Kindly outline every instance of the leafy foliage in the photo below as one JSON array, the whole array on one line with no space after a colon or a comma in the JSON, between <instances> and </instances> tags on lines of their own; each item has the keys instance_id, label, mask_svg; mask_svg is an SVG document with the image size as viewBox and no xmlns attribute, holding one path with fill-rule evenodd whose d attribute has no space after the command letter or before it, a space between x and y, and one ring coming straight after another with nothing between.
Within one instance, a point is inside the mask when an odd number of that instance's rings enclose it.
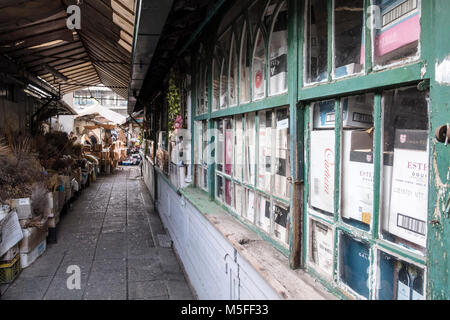
<instances>
[{"instance_id":1,"label":"leafy foliage","mask_svg":"<svg viewBox=\"0 0 450 320\"><path fill-rule=\"evenodd\" d=\"M181 112L181 106L180 91L177 85L177 76L173 68L170 72L168 92L167 95L167 100L169 108L168 113L168 124L169 132L174 132L174 125L177 117Z\"/></svg>"}]
</instances>

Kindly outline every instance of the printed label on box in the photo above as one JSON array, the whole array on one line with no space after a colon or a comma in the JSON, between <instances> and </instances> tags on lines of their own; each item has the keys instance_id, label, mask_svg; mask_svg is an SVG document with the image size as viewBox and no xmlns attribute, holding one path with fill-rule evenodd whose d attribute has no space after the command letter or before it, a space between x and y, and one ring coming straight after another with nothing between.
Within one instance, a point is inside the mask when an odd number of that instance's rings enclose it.
<instances>
[{"instance_id":1,"label":"printed label on box","mask_svg":"<svg viewBox=\"0 0 450 320\"><path fill-rule=\"evenodd\" d=\"M311 132L311 181L312 185L311 202L312 207L331 213L334 213L334 198L335 164L335 153L334 142L335 136L333 130L329 130L325 131L315 131Z\"/></svg>"},{"instance_id":2,"label":"printed label on box","mask_svg":"<svg viewBox=\"0 0 450 320\"><path fill-rule=\"evenodd\" d=\"M394 148L394 156L389 227L389 232L399 237L424 247L426 246L426 236L428 197L428 173L429 169L428 162L427 141L428 135L427 131L419 130L397 130Z\"/></svg>"}]
</instances>

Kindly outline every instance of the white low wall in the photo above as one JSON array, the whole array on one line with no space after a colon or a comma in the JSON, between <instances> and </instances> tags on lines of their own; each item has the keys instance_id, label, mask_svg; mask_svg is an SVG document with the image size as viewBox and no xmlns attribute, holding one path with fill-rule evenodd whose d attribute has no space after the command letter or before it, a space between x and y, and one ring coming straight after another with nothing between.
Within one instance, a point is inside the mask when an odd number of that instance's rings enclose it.
<instances>
[{"instance_id":1,"label":"white low wall","mask_svg":"<svg viewBox=\"0 0 450 320\"><path fill-rule=\"evenodd\" d=\"M197 294L199 299L217 299L221 300L238 299L281 299L278 295L250 265L203 215L183 197L178 195L159 174L156 174L157 180L157 200L155 205L165 226L168 230L173 241L174 245L188 275L189 279ZM149 183L151 178L147 175L146 179Z\"/></svg>"},{"instance_id":2,"label":"white low wall","mask_svg":"<svg viewBox=\"0 0 450 320\"><path fill-rule=\"evenodd\" d=\"M154 176L154 172L153 167L150 162L146 159L143 160L143 165L142 169L143 173L144 181L149 191L152 200L155 200L155 191Z\"/></svg>"}]
</instances>

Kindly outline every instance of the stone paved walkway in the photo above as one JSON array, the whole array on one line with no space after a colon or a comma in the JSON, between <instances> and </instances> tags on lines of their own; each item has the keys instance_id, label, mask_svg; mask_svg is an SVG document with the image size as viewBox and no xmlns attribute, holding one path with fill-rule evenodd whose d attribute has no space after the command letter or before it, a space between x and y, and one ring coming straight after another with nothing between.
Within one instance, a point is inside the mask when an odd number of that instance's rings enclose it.
<instances>
[{"instance_id":1,"label":"stone paved walkway","mask_svg":"<svg viewBox=\"0 0 450 320\"><path fill-rule=\"evenodd\" d=\"M63 299L77 300L104 299L124 300L140 299L194 299L172 248L165 248L162 240L159 245L158 236L166 233L159 217L153 210L153 206L143 183L139 176L138 167L124 167L111 176L102 176L93 184L83 191L81 195L73 204L67 215L63 216L58 227L58 244L49 244L45 253L31 266L23 271L17 280L8 287L2 286L3 299L42 299L46 300ZM66 283L69 276L66 272L68 267L74 265L79 266L81 270L81 290L69 290Z\"/></svg>"}]
</instances>

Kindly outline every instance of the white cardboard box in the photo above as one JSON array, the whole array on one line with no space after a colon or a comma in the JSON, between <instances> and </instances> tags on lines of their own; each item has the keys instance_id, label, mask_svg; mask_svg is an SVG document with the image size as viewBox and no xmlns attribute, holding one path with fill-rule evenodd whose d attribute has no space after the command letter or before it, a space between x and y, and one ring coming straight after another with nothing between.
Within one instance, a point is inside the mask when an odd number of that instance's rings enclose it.
<instances>
[{"instance_id":1,"label":"white cardboard box","mask_svg":"<svg viewBox=\"0 0 450 320\"><path fill-rule=\"evenodd\" d=\"M343 106L343 119L342 126L345 128L369 128L373 126L373 101L370 99L371 95L363 95L359 96L351 96L342 100ZM314 129L335 128L335 103L333 99L328 101L320 102L314 108Z\"/></svg>"},{"instance_id":2,"label":"white cardboard box","mask_svg":"<svg viewBox=\"0 0 450 320\"><path fill-rule=\"evenodd\" d=\"M394 149L394 155L392 181L389 228L389 233L426 248L427 221L428 203L428 174L429 170L428 147L428 132L423 130L396 130Z\"/></svg>"},{"instance_id":3,"label":"white cardboard box","mask_svg":"<svg viewBox=\"0 0 450 320\"><path fill-rule=\"evenodd\" d=\"M275 183L274 194L282 198L289 199L290 195L289 184L287 178L290 174L289 159L289 129L283 126L277 125L276 136L275 172Z\"/></svg>"},{"instance_id":4,"label":"white cardboard box","mask_svg":"<svg viewBox=\"0 0 450 320\"><path fill-rule=\"evenodd\" d=\"M19 245L20 249L20 253L29 253L33 251L42 241L46 239L48 232L47 222L46 222L44 227L42 228L32 227L24 229L22 229L23 233L23 238L20 242Z\"/></svg>"},{"instance_id":5,"label":"white cardboard box","mask_svg":"<svg viewBox=\"0 0 450 320\"><path fill-rule=\"evenodd\" d=\"M11 207L11 209L15 209L17 213L19 220L30 219L33 217L33 210L30 198L23 198L21 199L15 199L9 200L9 203Z\"/></svg>"},{"instance_id":6,"label":"white cardboard box","mask_svg":"<svg viewBox=\"0 0 450 320\"><path fill-rule=\"evenodd\" d=\"M373 152L355 151L351 149L372 149L373 141L364 131L344 131L343 136L343 159L342 192L343 196L342 201L342 217L352 219L369 224L371 220L373 212L373 176L374 172L373 159ZM393 153L385 151L383 159L383 172L382 211L382 229L388 231L390 199L391 195L390 193L392 180L392 165Z\"/></svg>"},{"instance_id":7,"label":"white cardboard box","mask_svg":"<svg viewBox=\"0 0 450 320\"><path fill-rule=\"evenodd\" d=\"M381 194L382 206L382 212L380 213L382 224L382 230L387 231L389 230L390 207L391 199L392 174L393 172L393 160L394 152L385 152L384 155L383 178L383 189Z\"/></svg>"},{"instance_id":8,"label":"white cardboard box","mask_svg":"<svg viewBox=\"0 0 450 320\"><path fill-rule=\"evenodd\" d=\"M374 172L373 157L373 137L364 131L354 131L343 131L343 148L342 181L342 217L356 220L370 225L373 212L373 176Z\"/></svg>"},{"instance_id":9,"label":"white cardboard box","mask_svg":"<svg viewBox=\"0 0 450 320\"><path fill-rule=\"evenodd\" d=\"M20 254L21 268L26 268L32 264L39 257L45 252L46 248L46 239L44 239L34 250L29 253L22 253Z\"/></svg>"},{"instance_id":10,"label":"white cardboard box","mask_svg":"<svg viewBox=\"0 0 450 320\"><path fill-rule=\"evenodd\" d=\"M311 260L315 265L320 273L328 277L332 277L333 273L333 247L334 239L333 230L329 227L322 223L318 222L314 220L310 220L311 222L310 246L311 250L310 257Z\"/></svg>"},{"instance_id":11,"label":"white cardboard box","mask_svg":"<svg viewBox=\"0 0 450 320\"><path fill-rule=\"evenodd\" d=\"M237 213L241 216L242 216L243 210L243 205L245 201L245 196L244 189L241 185L237 184L234 185L235 199L235 208Z\"/></svg>"},{"instance_id":12,"label":"white cardboard box","mask_svg":"<svg viewBox=\"0 0 450 320\"><path fill-rule=\"evenodd\" d=\"M310 198L310 205L313 207L330 213L334 213L334 192L335 170L335 135L333 130L326 130L322 131L311 131L310 170L310 183L311 187Z\"/></svg>"},{"instance_id":13,"label":"white cardboard box","mask_svg":"<svg viewBox=\"0 0 450 320\"><path fill-rule=\"evenodd\" d=\"M274 214L273 212L274 220L274 231L275 237L284 243L287 244L289 243L288 235L289 221L289 209L284 207L280 205L274 204L273 208Z\"/></svg>"},{"instance_id":14,"label":"white cardboard box","mask_svg":"<svg viewBox=\"0 0 450 320\"><path fill-rule=\"evenodd\" d=\"M245 216L249 221L254 222L255 210L255 192L252 191L248 189L246 190L247 198L247 205L246 216Z\"/></svg>"},{"instance_id":15,"label":"white cardboard box","mask_svg":"<svg viewBox=\"0 0 450 320\"><path fill-rule=\"evenodd\" d=\"M259 196L258 206L259 220L259 224L261 228L267 232L270 232L271 220L271 215L270 200L262 196Z\"/></svg>"}]
</instances>

